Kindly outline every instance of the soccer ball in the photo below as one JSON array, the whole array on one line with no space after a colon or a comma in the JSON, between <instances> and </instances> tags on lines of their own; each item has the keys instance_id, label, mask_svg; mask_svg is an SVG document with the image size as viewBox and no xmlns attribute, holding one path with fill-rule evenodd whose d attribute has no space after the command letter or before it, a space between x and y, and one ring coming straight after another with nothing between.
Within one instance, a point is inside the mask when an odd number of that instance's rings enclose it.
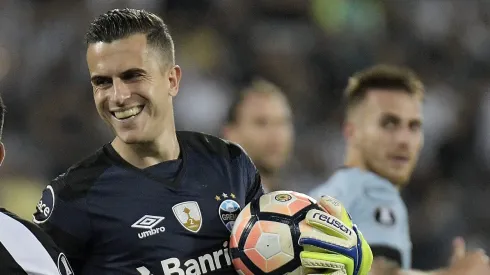
<instances>
[{"instance_id":1,"label":"soccer ball","mask_svg":"<svg viewBox=\"0 0 490 275\"><path fill-rule=\"evenodd\" d=\"M234 266L238 274L254 275L263 274L286 274L297 275L304 274L299 255L303 248L297 244L301 233L311 229L304 220L308 211L312 209L320 209L315 200L306 195L291 191L276 191L264 195L250 202L238 216L233 227L230 242L230 249Z\"/></svg>"}]
</instances>

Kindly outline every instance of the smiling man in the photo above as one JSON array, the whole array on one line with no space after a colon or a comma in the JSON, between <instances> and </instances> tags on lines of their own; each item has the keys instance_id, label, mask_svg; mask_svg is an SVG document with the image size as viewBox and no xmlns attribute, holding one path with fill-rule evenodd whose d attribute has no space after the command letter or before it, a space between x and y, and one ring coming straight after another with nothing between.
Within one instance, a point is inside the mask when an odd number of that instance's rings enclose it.
<instances>
[{"instance_id":1,"label":"smiling man","mask_svg":"<svg viewBox=\"0 0 490 275\"><path fill-rule=\"evenodd\" d=\"M452 265L447 269L425 273L411 270L411 245L407 209L398 191L408 183L417 162L423 144L422 109L424 90L422 83L414 73L408 69L383 65L378 65L359 72L351 78L345 91L346 103L346 119L343 131L347 143L344 167L338 170L327 182L311 192L311 196L318 197L324 195L330 195L342 201L356 223L361 228L366 239L372 249L375 260L370 274L376 275L387 274L490 274L488 259L482 251L466 253L463 240L456 240Z\"/></svg>"},{"instance_id":2,"label":"smiling man","mask_svg":"<svg viewBox=\"0 0 490 275\"><path fill-rule=\"evenodd\" d=\"M141 10L124 9L110 11L92 21L86 34L87 52L86 56L96 109L101 117L115 134L114 140L101 148L91 156L69 168L67 172L54 179L44 192L34 215L34 222L40 225L67 254L76 275L87 274L234 274L234 269L227 249L231 227L241 207L263 193L258 172L248 156L237 146L213 136L192 132L176 132L173 111L173 100L179 90L181 70L175 63L173 42L167 27L157 15Z\"/></svg>"},{"instance_id":3,"label":"smiling man","mask_svg":"<svg viewBox=\"0 0 490 275\"><path fill-rule=\"evenodd\" d=\"M176 131L173 112L173 99L178 93L182 70L175 63L172 39L162 19L147 11L130 9L116 9L101 15L92 22L86 36L88 65L96 108L100 116L115 133L114 140L52 181L44 191L33 220L42 227L65 252L76 275L131 274L135 275L236 274L228 249L231 229L241 208L263 194L260 177L253 163L239 146L216 137L200 133ZM302 260L307 266L327 270L353 267L348 275L365 275L371 264L370 250L360 234L350 242L351 250L341 249L335 256L318 248L332 247L335 234L326 230L315 232L314 237L304 237L306 249L313 249ZM341 216L346 222L350 226L351 220ZM339 220L336 226L347 226Z\"/></svg>"}]
</instances>

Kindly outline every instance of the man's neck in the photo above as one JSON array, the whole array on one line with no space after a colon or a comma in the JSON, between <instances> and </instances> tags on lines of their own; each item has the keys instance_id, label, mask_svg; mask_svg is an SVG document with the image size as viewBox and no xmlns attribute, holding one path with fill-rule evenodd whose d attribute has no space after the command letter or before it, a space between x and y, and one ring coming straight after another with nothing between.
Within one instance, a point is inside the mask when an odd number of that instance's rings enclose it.
<instances>
[{"instance_id":1,"label":"man's neck","mask_svg":"<svg viewBox=\"0 0 490 275\"><path fill-rule=\"evenodd\" d=\"M388 181L399 190L403 187L403 184L398 184L394 181L375 172L368 168L365 163L359 155L359 152L356 150L350 150L348 149L346 153L346 157L344 162L344 166L347 167L352 168L356 168L373 173L380 177L385 179Z\"/></svg>"},{"instance_id":2,"label":"man's neck","mask_svg":"<svg viewBox=\"0 0 490 275\"><path fill-rule=\"evenodd\" d=\"M156 141L142 144L126 144L117 137L113 140L112 145L115 151L125 160L132 165L141 169L143 169L157 164L166 161L178 159L180 153L180 149L175 130L170 131L165 131Z\"/></svg>"},{"instance_id":3,"label":"man's neck","mask_svg":"<svg viewBox=\"0 0 490 275\"><path fill-rule=\"evenodd\" d=\"M348 148L346 151L345 155L344 166L347 167L360 168L358 169L366 170L366 167L363 161L362 161L358 151L351 148Z\"/></svg>"}]
</instances>

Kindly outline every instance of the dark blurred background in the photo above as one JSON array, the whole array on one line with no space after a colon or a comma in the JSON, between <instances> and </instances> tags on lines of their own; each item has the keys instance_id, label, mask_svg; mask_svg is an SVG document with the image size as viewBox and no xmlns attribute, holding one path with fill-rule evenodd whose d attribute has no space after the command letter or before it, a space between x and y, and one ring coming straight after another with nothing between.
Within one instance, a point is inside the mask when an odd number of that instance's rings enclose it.
<instances>
[{"instance_id":1,"label":"dark blurred background","mask_svg":"<svg viewBox=\"0 0 490 275\"><path fill-rule=\"evenodd\" d=\"M84 33L88 23L96 16L113 8L143 8L160 14L169 26L175 41L177 62L184 69L181 90L175 103L177 128L218 134L228 106L240 87L256 75L266 78L282 87L293 105L297 137L295 155L283 177L284 188L305 192L324 181L342 163L343 143L340 129L342 118L341 92L350 74L374 63L388 63L410 66L421 76L428 88L424 111L426 138L425 146L415 177L403 193L409 208L414 249L414 268L432 268L446 264L450 251L451 239L458 234L464 236L472 247L490 248L490 190L488 186L490 173L490 1L426 0L356 1L334 0L107 0L0 0L0 91L8 108L4 138L8 156L0 172L0 204L29 219L43 187L53 178L112 138L95 111L85 60Z\"/></svg>"}]
</instances>

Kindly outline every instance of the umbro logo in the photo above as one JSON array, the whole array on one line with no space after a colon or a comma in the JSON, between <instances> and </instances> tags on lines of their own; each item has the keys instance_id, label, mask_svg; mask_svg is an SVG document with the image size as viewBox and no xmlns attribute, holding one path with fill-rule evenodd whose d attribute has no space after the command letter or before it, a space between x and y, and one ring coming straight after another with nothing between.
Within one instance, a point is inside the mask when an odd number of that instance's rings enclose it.
<instances>
[{"instance_id":1,"label":"umbro logo","mask_svg":"<svg viewBox=\"0 0 490 275\"><path fill-rule=\"evenodd\" d=\"M145 231L138 233L138 237L141 239L154 235L165 232L165 227L161 226L159 227L155 227L159 224L165 219L164 217L148 215L145 215L134 223L135 224L131 225L132 228L147 229L147 231Z\"/></svg>"}]
</instances>

